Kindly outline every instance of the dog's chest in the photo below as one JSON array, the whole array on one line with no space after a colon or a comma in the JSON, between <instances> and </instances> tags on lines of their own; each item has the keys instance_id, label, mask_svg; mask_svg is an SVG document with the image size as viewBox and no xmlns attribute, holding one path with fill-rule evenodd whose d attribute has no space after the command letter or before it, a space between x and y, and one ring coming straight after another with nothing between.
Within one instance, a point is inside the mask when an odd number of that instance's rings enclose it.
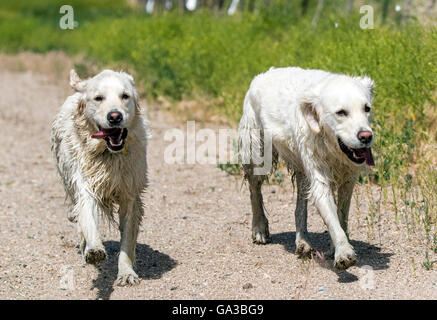
<instances>
[{"instance_id":1,"label":"dog's chest","mask_svg":"<svg viewBox=\"0 0 437 320\"><path fill-rule=\"evenodd\" d=\"M128 155L119 154L115 155L109 154L102 154L91 163L83 164L82 169L89 186L93 194L99 199L104 202L113 203L118 203L120 199L135 198L145 187L147 182L146 173L146 169L141 167L138 162L139 159L133 159Z\"/></svg>"}]
</instances>

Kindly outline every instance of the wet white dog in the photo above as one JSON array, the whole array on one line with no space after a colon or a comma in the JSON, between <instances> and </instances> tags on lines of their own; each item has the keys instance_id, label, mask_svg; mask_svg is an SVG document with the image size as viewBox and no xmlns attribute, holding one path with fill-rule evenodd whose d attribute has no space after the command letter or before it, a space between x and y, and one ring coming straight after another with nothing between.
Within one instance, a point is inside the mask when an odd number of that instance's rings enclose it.
<instances>
[{"instance_id":1,"label":"wet white dog","mask_svg":"<svg viewBox=\"0 0 437 320\"><path fill-rule=\"evenodd\" d=\"M113 212L118 209L121 237L117 284L122 285L139 283L139 279L133 268L137 235L143 212L141 195L147 184L147 171L146 150L148 134L147 122L141 115L133 78L128 73L105 70L94 77L86 80L81 80L73 69L70 74L70 84L76 93L68 97L57 115L52 127L51 138L53 155L65 188L67 198L72 204L68 217L70 221L77 222L82 241L81 249L86 263L98 264L106 258L106 253L98 232L98 223L99 215L103 215L114 221Z\"/></svg>"},{"instance_id":2,"label":"wet white dog","mask_svg":"<svg viewBox=\"0 0 437 320\"><path fill-rule=\"evenodd\" d=\"M256 175L256 169L260 167L260 156L256 157L257 151L266 146L270 140L273 165L277 160L278 155L285 161L296 177L298 195L295 213L296 221L296 251L299 256L311 256L312 249L307 239L307 202L308 198L315 205L328 228L331 239L331 248L335 254L334 266L339 269L345 269L355 264L357 259L354 251L348 240L347 233L348 214L353 188L359 172L365 164L373 167L374 163L370 147L374 139L369 123L373 97L374 82L369 77L353 77L316 70L305 70L298 68L272 68L267 72L254 78L245 98L243 114L239 125L240 152L244 166L245 176L249 183L253 216L252 225L252 236L255 243L265 244L268 240L269 234L268 221L264 214L261 188L266 172Z\"/></svg>"}]
</instances>

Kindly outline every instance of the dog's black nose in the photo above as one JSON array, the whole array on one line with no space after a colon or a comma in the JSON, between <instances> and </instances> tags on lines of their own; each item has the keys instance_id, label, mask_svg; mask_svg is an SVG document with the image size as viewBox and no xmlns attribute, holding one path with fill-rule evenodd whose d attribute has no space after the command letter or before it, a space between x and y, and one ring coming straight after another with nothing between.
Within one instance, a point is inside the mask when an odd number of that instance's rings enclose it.
<instances>
[{"instance_id":1,"label":"dog's black nose","mask_svg":"<svg viewBox=\"0 0 437 320\"><path fill-rule=\"evenodd\" d=\"M373 135L371 131L359 131L357 135L357 136L361 143L367 144L371 142L373 137Z\"/></svg>"},{"instance_id":2,"label":"dog's black nose","mask_svg":"<svg viewBox=\"0 0 437 320\"><path fill-rule=\"evenodd\" d=\"M120 124L123 119L123 116L121 112L117 111L110 111L107 115L108 123L109 121L110 125L116 125Z\"/></svg>"}]
</instances>

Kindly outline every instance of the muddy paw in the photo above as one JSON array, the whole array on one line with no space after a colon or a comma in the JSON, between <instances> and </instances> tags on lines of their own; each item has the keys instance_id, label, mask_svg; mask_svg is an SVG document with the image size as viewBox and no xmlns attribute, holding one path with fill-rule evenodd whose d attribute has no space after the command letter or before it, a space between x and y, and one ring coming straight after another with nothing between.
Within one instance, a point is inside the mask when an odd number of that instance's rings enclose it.
<instances>
[{"instance_id":1,"label":"muddy paw","mask_svg":"<svg viewBox=\"0 0 437 320\"><path fill-rule=\"evenodd\" d=\"M119 286L123 286L138 285L140 282L140 280L137 274L133 271L130 271L132 272L121 274L119 274L117 278L116 283Z\"/></svg>"},{"instance_id":2,"label":"muddy paw","mask_svg":"<svg viewBox=\"0 0 437 320\"><path fill-rule=\"evenodd\" d=\"M86 250L84 255L86 263L93 264L99 264L100 262L104 261L106 257L106 253L104 249L102 248L91 248L93 249L88 249Z\"/></svg>"},{"instance_id":3,"label":"muddy paw","mask_svg":"<svg viewBox=\"0 0 437 320\"><path fill-rule=\"evenodd\" d=\"M77 223L78 214L77 213L73 211L69 211L67 214L67 218L69 221L73 223Z\"/></svg>"},{"instance_id":4,"label":"muddy paw","mask_svg":"<svg viewBox=\"0 0 437 320\"><path fill-rule=\"evenodd\" d=\"M337 249L335 255L334 267L340 270L344 270L356 264L357 260L356 254L355 253L352 247L348 244L347 246L344 246Z\"/></svg>"},{"instance_id":5,"label":"muddy paw","mask_svg":"<svg viewBox=\"0 0 437 320\"><path fill-rule=\"evenodd\" d=\"M301 240L296 242L296 253L298 256L298 258L304 259L311 258L315 251L305 240Z\"/></svg>"},{"instance_id":6,"label":"muddy paw","mask_svg":"<svg viewBox=\"0 0 437 320\"><path fill-rule=\"evenodd\" d=\"M264 244L268 243L269 239L269 231L268 226L262 228L258 227L254 227L252 233L252 237L253 243L260 244Z\"/></svg>"}]
</instances>

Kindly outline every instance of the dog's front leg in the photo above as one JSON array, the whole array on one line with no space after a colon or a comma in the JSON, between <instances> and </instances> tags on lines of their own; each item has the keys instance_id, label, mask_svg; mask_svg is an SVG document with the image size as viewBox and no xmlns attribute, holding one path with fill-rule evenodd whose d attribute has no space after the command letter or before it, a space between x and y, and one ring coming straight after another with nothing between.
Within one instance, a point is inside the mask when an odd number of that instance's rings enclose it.
<instances>
[{"instance_id":1,"label":"dog's front leg","mask_svg":"<svg viewBox=\"0 0 437 320\"><path fill-rule=\"evenodd\" d=\"M354 177L350 179L338 188L338 207L337 211L341 226L347 235L348 233L348 220L350 204L353 191L356 179L355 175Z\"/></svg>"},{"instance_id":2,"label":"dog's front leg","mask_svg":"<svg viewBox=\"0 0 437 320\"><path fill-rule=\"evenodd\" d=\"M318 181L312 187L312 198L328 229L332 241L335 248L335 253L334 266L338 269L346 269L356 263L357 259L354 251L348 240L345 232L341 226L338 218L336 205L334 200L334 196L332 191L328 184Z\"/></svg>"},{"instance_id":3,"label":"dog's front leg","mask_svg":"<svg viewBox=\"0 0 437 320\"><path fill-rule=\"evenodd\" d=\"M117 284L121 286L137 284L140 282L138 275L133 271L133 266L135 259L135 250L139 226L143 215L143 210L141 200L139 197L134 201L128 201L120 206L120 230L121 236L120 247L120 251L118 263L118 269Z\"/></svg>"},{"instance_id":4,"label":"dog's front leg","mask_svg":"<svg viewBox=\"0 0 437 320\"><path fill-rule=\"evenodd\" d=\"M348 221L349 211L352 194L356 179L356 175L343 184L338 188L337 214L339 219L340 224L349 239L348 232ZM326 254L333 257L335 252L335 247L332 241L331 240L329 252Z\"/></svg>"},{"instance_id":5,"label":"dog's front leg","mask_svg":"<svg viewBox=\"0 0 437 320\"><path fill-rule=\"evenodd\" d=\"M78 203L77 201L78 223L79 228L82 238L82 245L81 245L83 256L86 262L92 264L97 264L103 261L107 256L98 231L98 224L99 206L95 199L85 190L82 190L79 196Z\"/></svg>"}]
</instances>

